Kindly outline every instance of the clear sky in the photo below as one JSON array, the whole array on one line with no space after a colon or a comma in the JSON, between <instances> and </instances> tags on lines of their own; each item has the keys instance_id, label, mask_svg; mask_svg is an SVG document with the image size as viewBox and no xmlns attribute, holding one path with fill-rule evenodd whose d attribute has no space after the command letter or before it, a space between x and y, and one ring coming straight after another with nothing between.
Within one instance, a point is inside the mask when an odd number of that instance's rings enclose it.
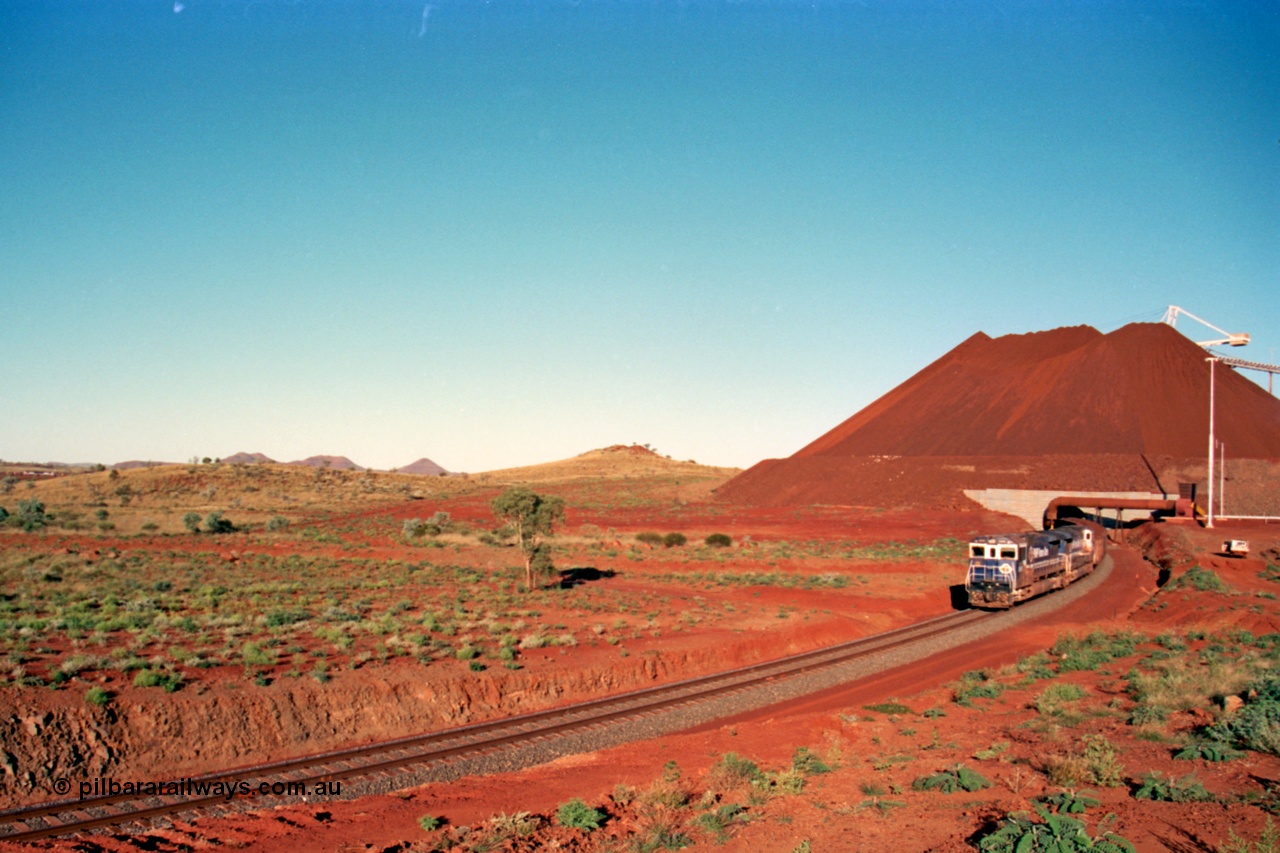
<instances>
[{"instance_id":1,"label":"clear sky","mask_svg":"<svg viewBox=\"0 0 1280 853\"><path fill-rule=\"evenodd\" d=\"M427 456L449 469L474 471L560 459L612 443L647 443L676 458L739 466L792 453L978 330L994 336L1084 323L1108 331L1177 304L1223 328L1253 333L1254 345L1231 354L1274 363L1280 339L1280 5L1258 2L866 0L862 2L675 0L8 0L0 4L0 287L4 364L0 395L0 458L34 461L168 460L258 450L283 461L326 452L385 469Z\"/></svg>"}]
</instances>

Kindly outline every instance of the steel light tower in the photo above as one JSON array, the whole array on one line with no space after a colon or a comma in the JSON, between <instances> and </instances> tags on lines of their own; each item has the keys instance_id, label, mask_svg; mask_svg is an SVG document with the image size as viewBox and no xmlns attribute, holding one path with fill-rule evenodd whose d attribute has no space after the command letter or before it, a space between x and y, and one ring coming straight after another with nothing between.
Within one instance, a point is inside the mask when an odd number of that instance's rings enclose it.
<instances>
[{"instance_id":1,"label":"steel light tower","mask_svg":"<svg viewBox=\"0 0 1280 853\"><path fill-rule=\"evenodd\" d=\"M1208 507L1206 528L1214 528L1214 478L1215 434L1215 365L1219 359L1211 357L1206 359L1210 365L1209 429L1208 446Z\"/></svg>"}]
</instances>

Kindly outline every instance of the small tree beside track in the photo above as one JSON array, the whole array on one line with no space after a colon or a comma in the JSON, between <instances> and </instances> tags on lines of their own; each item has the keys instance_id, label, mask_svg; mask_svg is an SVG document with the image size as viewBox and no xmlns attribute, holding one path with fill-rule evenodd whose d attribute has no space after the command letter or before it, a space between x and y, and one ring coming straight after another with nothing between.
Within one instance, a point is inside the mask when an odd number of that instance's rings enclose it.
<instances>
[{"instance_id":1,"label":"small tree beside track","mask_svg":"<svg viewBox=\"0 0 1280 853\"><path fill-rule=\"evenodd\" d=\"M491 508L496 518L513 530L522 553L525 569L526 589L532 590L534 574L548 574L554 569L550 554L550 547L544 540L553 534L554 525L565 521L563 498L540 495L527 488L517 486L509 488L491 502Z\"/></svg>"}]
</instances>

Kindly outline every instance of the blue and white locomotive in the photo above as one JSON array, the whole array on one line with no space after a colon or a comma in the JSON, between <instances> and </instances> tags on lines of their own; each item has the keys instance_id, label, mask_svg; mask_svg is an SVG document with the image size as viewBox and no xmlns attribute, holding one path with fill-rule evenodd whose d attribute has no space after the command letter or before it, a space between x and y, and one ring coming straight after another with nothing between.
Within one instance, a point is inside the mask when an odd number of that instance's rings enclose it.
<instances>
[{"instance_id":1,"label":"blue and white locomotive","mask_svg":"<svg viewBox=\"0 0 1280 853\"><path fill-rule=\"evenodd\" d=\"M970 606L1007 609L1017 603L1049 591L1063 588L1092 571L1105 555L1106 531L1094 524L1074 524L1048 531L979 536L969 543L969 564L965 586Z\"/></svg>"}]
</instances>

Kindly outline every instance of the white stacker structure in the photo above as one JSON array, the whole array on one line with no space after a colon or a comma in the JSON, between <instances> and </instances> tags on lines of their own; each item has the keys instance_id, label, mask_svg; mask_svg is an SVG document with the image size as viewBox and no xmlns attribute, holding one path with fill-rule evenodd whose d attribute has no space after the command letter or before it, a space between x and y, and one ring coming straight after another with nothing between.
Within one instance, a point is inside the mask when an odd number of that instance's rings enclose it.
<instances>
[{"instance_id":1,"label":"white stacker structure","mask_svg":"<svg viewBox=\"0 0 1280 853\"><path fill-rule=\"evenodd\" d=\"M1250 343L1249 333L1230 333L1175 305L1169 305L1162 321L1175 328L1179 316L1183 315L1226 337L1196 343L1207 351L1210 356L1206 359L1210 364L1210 398L1208 476L1208 500L1207 527L1213 528L1214 514L1214 474L1215 452L1219 445L1214 436L1214 366L1219 362L1232 367L1256 370L1268 373L1268 392L1274 395L1272 384L1275 374L1280 372L1280 366L1229 357L1213 352L1210 348L1216 346L1244 346ZM1225 484L1225 445L1221 445L1222 458L1219 476L1223 478L1223 483L1219 484L1219 499ZM1271 516L1228 516L1219 512L1219 518L1277 520ZM1224 543L1225 550L1229 543Z\"/></svg>"}]
</instances>

